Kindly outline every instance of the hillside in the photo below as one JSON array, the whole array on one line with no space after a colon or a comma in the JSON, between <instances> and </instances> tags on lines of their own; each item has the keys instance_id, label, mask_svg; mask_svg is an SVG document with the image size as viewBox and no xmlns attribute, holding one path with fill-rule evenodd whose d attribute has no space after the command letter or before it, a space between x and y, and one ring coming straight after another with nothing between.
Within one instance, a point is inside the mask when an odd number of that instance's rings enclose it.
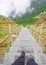
<instances>
[{"instance_id":1,"label":"hillside","mask_svg":"<svg viewBox=\"0 0 46 65\"><path fill-rule=\"evenodd\" d=\"M29 25L35 24L36 26L35 30L39 31L40 33L41 27L42 22L44 24L43 27L42 31L42 35L46 37L46 2L42 3L38 4L40 3L36 4L36 2L34 3L33 1L34 5L33 3L31 7L33 6L35 8L32 12L31 14L31 12L27 12L26 14L21 17L17 17L12 20L16 21L16 23L24 25L24 26ZM46 40L42 40L44 39L42 38L41 37L40 44L42 47L44 53L46 54ZM35 32L33 32L34 34L34 37L37 42L38 42L39 36L40 35L35 34ZM34 26L33 27L34 29Z\"/></svg>"},{"instance_id":2,"label":"hillside","mask_svg":"<svg viewBox=\"0 0 46 65\"><path fill-rule=\"evenodd\" d=\"M4 35L3 34L7 35L9 32L8 30L10 29L8 28L8 23L12 25L12 23L15 23L10 18L7 18L7 17L0 15L0 30L1 32L0 32L0 39L1 39L1 37L4 37ZM2 33L3 33L3 34Z\"/></svg>"},{"instance_id":3,"label":"hillside","mask_svg":"<svg viewBox=\"0 0 46 65\"><path fill-rule=\"evenodd\" d=\"M14 23L11 19L4 16L0 15L0 41L4 38L9 34L9 27L8 22L10 25L10 23ZM2 43L4 44L0 44L0 57L3 57L5 53L5 51L6 53L11 45L10 37L4 42ZM15 24L11 24L11 28L12 28L11 31L14 32L16 31Z\"/></svg>"},{"instance_id":4,"label":"hillside","mask_svg":"<svg viewBox=\"0 0 46 65\"><path fill-rule=\"evenodd\" d=\"M32 13L28 12L24 15L21 17L17 17L12 20L17 21L16 23L23 24L23 25L34 24L36 22L37 18L34 18L42 12L46 11L46 3L41 3Z\"/></svg>"},{"instance_id":5,"label":"hillside","mask_svg":"<svg viewBox=\"0 0 46 65\"><path fill-rule=\"evenodd\" d=\"M42 13L35 17L38 19L36 20L35 25L36 26L35 29L37 32L40 32L40 35L41 33L44 37L45 36L44 40L41 35L41 39L40 40L40 45L42 48L44 53L46 54L46 40L45 40L46 36L46 12ZM34 31L33 33L35 33L34 35L34 37L37 41L38 43L39 37L38 33L37 35ZM41 27L41 25L42 25L42 26ZM34 29L34 26L33 27ZM41 30L41 28L42 28L42 29Z\"/></svg>"},{"instance_id":6,"label":"hillside","mask_svg":"<svg viewBox=\"0 0 46 65\"><path fill-rule=\"evenodd\" d=\"M9 18L2 15L0 15L0 24L1 22L4 23L13 23L13 21Z\"/></svg>"}]
</instances>

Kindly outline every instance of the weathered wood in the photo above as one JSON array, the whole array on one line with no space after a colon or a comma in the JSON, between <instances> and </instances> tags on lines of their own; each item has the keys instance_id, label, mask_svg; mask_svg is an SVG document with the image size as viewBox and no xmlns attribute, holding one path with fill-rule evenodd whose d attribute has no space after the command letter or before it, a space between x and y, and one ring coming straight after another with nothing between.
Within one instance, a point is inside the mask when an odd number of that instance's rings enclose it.
<instances>
[{"instance_id":1,"label":"weathered wood","mask_svg":"<svg viewBox=\"0 0 46 65\"><path fill-rule=\"evenodd\" d=\"M9 29L10 37L11 45L12 43L12 35L11 26L12 25L8 24L9 25Z\"/></svg>"},{"instance_id":2,"label":"weathered wood","mask_svg":"<svg viewBox=\"0 0 46 65\"><path fill-rule=\"evenodd\" d=\"M41 36L44 40L46 40L46 36L42 35L41 33L36 31L33 29L32 31L36 32L37 34Z\"/></svg>"},{"instance_id":3,"label":"weathered wood","mask_svg":"<svg viewBox=\"0 0 46 65\"><path fill-rule=\"evenodd\" d=\"M7 35L7 36L0 41L0 47L3 43L4 42L10 37L10 34ZM13 34L15 34L16 31L12 33Z\"/></svg>"},{"instance_id":4,"label":"weathered wood","mask_svg":"<svg viewBox=\"0 0 46 65\"><path fill-rule=\"evenodd\" d=\"M7 38L11 35L9 33L7 36L0 41L0 45L1 44L7 39L9 39Z\"/></svg>"},{"instance_id":5,"label":"weathered wood","mask_svg":"<svg viewBox=\"0 0 46 65\"><path fill-rule=\"evenodd\" d=\"M0 24L15 24L15 22L1 22L0 20Z\"/></svg>"},{"instance_id":6,"label":"weathered wood","mask_svg":"<svg viewBox=\"0 0 46 65\"><path fill-rule=\"evenodd\" d=\"M12 35L10 34L7 35L7 36L0 41L0 47L1 45L2 44L4 44L2 43ZM10 24L8 25L13 24L15 24L15 22L7 22L3 21L2 23L0 20L0 24ZM15 34L16 31L12 33L13 34ZM10 26L9 27L10 29Z\"/></svg>"}]
</instances>

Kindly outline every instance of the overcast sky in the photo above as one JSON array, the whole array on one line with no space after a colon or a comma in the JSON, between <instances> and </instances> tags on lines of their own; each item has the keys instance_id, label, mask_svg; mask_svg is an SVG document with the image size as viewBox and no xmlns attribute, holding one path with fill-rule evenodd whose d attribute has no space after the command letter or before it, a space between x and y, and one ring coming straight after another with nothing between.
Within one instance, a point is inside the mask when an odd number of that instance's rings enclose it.
<instances>
[{"instance_id":1,"label":"overcast sky","mask_svg":"<svg viewBox=\"0 0 46 65\"><path fill-rule=\"evenodd\" d=\"M26 11L26 8L30 6L31 0L0 0L0 15L3 15L8 16L8 12L9 13L13 10L11 9L15 9L16 10L16 14L20 12L23 13L27 12Z\"/></svg>"}]
</instances>

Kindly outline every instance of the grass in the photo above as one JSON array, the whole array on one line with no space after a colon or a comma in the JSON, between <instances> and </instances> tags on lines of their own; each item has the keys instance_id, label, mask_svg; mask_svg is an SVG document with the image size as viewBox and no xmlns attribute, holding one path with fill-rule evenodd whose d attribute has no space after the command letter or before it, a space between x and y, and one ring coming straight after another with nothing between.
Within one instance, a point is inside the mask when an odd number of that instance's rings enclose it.
<instances>
[{"instance_id":1,"label":"grass","mask_svg":"<svg viewBox=\"0 0 46 65\"><path fill-rule=\"evenodd\" d=\"M43 53L46 54L46 39L45 41L42 37L40 40L40 45L42 45L43 49ZM34 32L33 31L33 35L36 41L38 42L39 38L39 35ZM46 36L46 27L43 27L42 31L42 35ZM36 27L35 30L39 32L40 32L40 26L38 27ZM35 28L33 27L32 27L33 29Z\"/></svg>"},{"instance_id":2,"label":"grass","mask_svg":"<svg viewBox=\"0 0 46 65\"><path fill-rule=\"evenodd\" d=\"M43 51L46 55L46 45L44 45L44 49Z\"/></svg>"},{"instance_id":3,"label":"grass","mask_svg":"<svg viewBox=\"0 0 46 65\"><path fill-rule=\"evenodd\" d=\"M43 28L43 35L45 35L46 37L46 28Z\"/></svg>"},{"instance_id":4,"label":"grass","mask_svg":"<svg viewBox=\"0 0 46 65\"><path fill-rule=\"evenodd\" d=\"M4 42L2 42L4 43L0 45L0 57L3 57L3 59L5 54L7 51L8 53L11 45L11 42L10 37ZM10 31L9 30L9 25L7 24L0 24L0 41L8 35ZM11 28L11 32L15 32L15 35L17 31L18 33L19 28L18 30L16 24L10 24ZM2 16L0 16L0 22L13 22L13 21L6 17ZM12 38L13 43L16 39L17 38Z\"/></svg>"},{"instance_id":5,"label":"grass","mask_svg":"<svg viewBox=\"0 0 46 65\"><path fill-rule=\"evenodd\" d=\"M10 38L8 38L5 42L4 41L2 45L1 43L0 50L0 56L3 57L4 57L5 53L8 52L9 52L9 47L10 49L11 43ZM9 29L8 24L0 24L0 40L1 40L9 33ZM15 32L15 35L18 30L19 32L19 28L17 28L15 24L11 24L11 31L14 32ZM13 43L16 39L17 38L12 38ZM17 29L17 30L16 31L16 29Z\"/></svg>"},{"instance_id":6,"label":"grass","mask_svg":"<svg viewBox=\"0 0 46 65\"><path fill-rule=\"evenodd\" d=\"M5 50L7 53L11 45L11 43L10 38L8 38L2 45L1 43L0 52L0 56L5 56L2 54L5 54ZM9 33L9 29L8 24L0 24L0 40L1 40ZM16 29L15 25L11 24L12 32L16 31ZM13 41L14 41L14 40L13 39ZM4 48L5 48L5 49L4 50Z\"/></svg>"}]
</instances>

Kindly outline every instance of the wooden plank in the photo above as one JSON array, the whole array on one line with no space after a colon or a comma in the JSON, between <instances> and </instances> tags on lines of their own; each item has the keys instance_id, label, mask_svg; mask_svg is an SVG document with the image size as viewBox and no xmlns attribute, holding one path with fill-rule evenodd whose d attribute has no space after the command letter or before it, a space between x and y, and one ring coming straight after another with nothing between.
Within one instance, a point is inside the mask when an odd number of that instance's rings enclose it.
<instances>
[{"instance_id":1,"label":"wooden plank","mask_svg":"<svg viewBox=\"0 0 46 65\"><path fill-rule=\"evenodd\" d=\"M9 38L11 34L8 34L7 36L0 41L0 42L0 47L2 43L3 45L3 41L4 42ZM13 34L15 34L16 31L12 33Z\"/></svg>"},{"instance_id":2,"label":"wooden plank","mask_svg":"<svg viewBox=\"0 0 46 65\"><path fill-rule=\"evenodd\" d=\"M9 33L7 36L0 41L0 45L1 44L7 39L9 39L7 38L11 35Z\"/></svg>"},{"instance_id":3,"label":"wooden plank","mask_svg":"<svg viewBox=\"0 0 46 65\"><path fill-rule=\"evenodd\" d=\"M0 22L0 24L15 24L15 22Z\"/></svg>"},{"instance_id":4,"label":"wooden plank","mask_svg":"<svg viewBox=\"0 0 46 65\"><path fill-rule=\"evenodd\" d=\"M9 28L9 33L12 34L11 25L12 24L8 24ZM12 35L10 35L10 40L12 45Z\"/></svg>"},{"instance_id":5,"label":"wooden plank","mask_svg":"<svg viewBox=\"0 0 46 65\"><path fill-rule=\"evenodd\" d=\"M34 31L39 35L45 40L46 40L46 36L42 35L41 33L34 30L34 29L31 31Z\"/></svg>"}]
</instances>

